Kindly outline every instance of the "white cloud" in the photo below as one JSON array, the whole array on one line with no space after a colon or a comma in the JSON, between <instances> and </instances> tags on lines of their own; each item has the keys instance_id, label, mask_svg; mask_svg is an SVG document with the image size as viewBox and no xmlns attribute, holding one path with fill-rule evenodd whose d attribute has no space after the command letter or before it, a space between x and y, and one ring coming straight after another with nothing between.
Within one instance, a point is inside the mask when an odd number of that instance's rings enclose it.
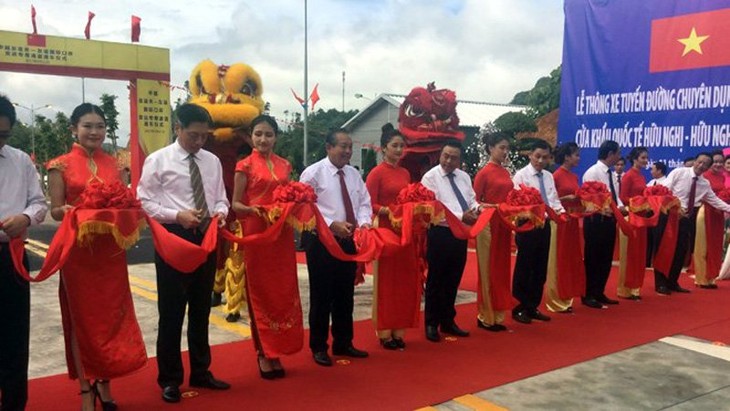
<instances>
[{"instance_id":1,"label":"white cloud","mask_svg":"<svg viewBox=\"0 0 730 411\"><path fill-rule=\"evenodd\" d=\"M561 62L563 22L562 2L552 0L331 0L308 0L309 88L320 83L321 108L342 108L342 70L346 71L345 108L360 108L367 102L355 99L355 93L371 96L384 92L406 94L413 87L436 81L437 86L455 89L459 98L507 103L517 92L531 88L539 77L546 75ZM218 64L248 63L262 75L266 99L275 115L300 110L289 90L290 86L302 95L304 39L303 2L294 0L244 1L208 0L204 2L185 0L110 2L34 0L40 33L82 38L88 10L97 14L92 24L92 39L121 42L129 42L130 14L142 17L141 44L171 49L172 83L182 85L197 62L209 57ZM68 113L81 101L81 79L1 73L0 90L21 104L38 106L49 103ZM29 32L31 28L29 12L31 1L0 0L1 30ZM98 102L101 93L117 94L122 123L121 136L128 133L125 82L86 79L86 101ZM27 114L20 110L20 119L28 119ZM172 101L181 94L173 91Z\"/></svg>"}]
</instances>

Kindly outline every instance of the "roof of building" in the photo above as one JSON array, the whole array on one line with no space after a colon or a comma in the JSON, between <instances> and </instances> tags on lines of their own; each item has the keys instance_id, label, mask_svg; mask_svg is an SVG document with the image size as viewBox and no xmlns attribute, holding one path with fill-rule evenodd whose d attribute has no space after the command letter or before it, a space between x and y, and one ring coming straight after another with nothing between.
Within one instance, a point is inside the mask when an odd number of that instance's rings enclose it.
<instances>
[{"instance_id":1,"label":"roof of building","mask_svg":"<svg viewBox=\"0 0 730 411\"><path fill-rule=\"evenodd\" d=\"M503 114L516 111L523 111L528 107L520 105L503 104L475 101L457 99L457 113L459 117L461 127L474 127L478 128L487 123L494 120ZM385 104L389 104L398 109L407 95L400 94L384 93L379 95L364 108L344 124L343 128L351 130L361 121L366 118L372 112L378 109Z\"/></svg>"}]
</instances>

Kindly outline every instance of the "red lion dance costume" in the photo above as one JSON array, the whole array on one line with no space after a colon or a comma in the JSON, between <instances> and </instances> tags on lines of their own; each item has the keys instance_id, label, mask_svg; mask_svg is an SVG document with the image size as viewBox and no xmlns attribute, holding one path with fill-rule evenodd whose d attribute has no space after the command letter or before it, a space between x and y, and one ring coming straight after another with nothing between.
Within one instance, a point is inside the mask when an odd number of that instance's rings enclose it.
<instances>
[{"instance_id":1,"label":"red lion dance costume","mask_svg":"<svg viewBox=\"0 0 730 411\"><path fill-rule=\"evenodd\" d=\"M220 159L223 170L223 177L228 199L232 202L235 168L237 161L251 152L252 145L248 128L252 120L262 113L265 104L262 98L263 88L259 74L251 67L243 63L235 63L231 65L217 65L210 60L204 60L195 67L190 75L189 84L191 95L189 102L204 107L210 114L214 123L213 138L208 140L204 148L214 154ZM225 291L227 303L226 310L228 314L240 312L244 301L243 277L244 271L241 252L236 244L231 248L227 242L219 241L219 260L213 292L220 294ZM235 221L235 216L232 212L227 220L233 224L235 230L241 230Z\"/></svg>"},{"instance_id":2,"label":"red lion dance costume","mask_svg":"<svg viewBox=\"0 0 730 411\"><path fill-rule=\"evenodd\" d=\"M422 175L437 163L441 148L446 140L455 139L462 142L465 137L463 132L459 130L459 118L456 112L457 101L455 92L447 89L436 89L433 82L428 84L426 88L416 87L407 95L399 110L399 130L405 138L406 146L400 164L409 171L412 181L419 181Z\"/></svg>"}]
</instances>

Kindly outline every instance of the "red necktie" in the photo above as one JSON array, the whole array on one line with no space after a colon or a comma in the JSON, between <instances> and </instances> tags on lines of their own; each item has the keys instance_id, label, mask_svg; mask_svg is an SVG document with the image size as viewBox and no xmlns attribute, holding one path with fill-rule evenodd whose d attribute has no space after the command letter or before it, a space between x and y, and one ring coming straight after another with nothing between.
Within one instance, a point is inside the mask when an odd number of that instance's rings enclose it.
<instances>
[{"instance_id":1,"label":"red necktie","mask_svg":"<svg viewBox=\"0 0 730 411\"><path fill-rule=\"evenodd\" d=\"M687 211L688 213L692 213L694 210L695 201L697 184L698 177L696 175L693 179L690 191L688 202L688 206Z\"/></svg>"},{"instance_id":2,"label":"red necktie","mask_svg":"<svg viewBox=\"0 0 730 411\"><path fill-rule=\"evenodd\" d=\"M342 197L345 209L347 222L357 226L357 220L355 216L353 207L346 184L343 169L338 169L337 174L339 175Z\"/></svg>"}]
</instances>

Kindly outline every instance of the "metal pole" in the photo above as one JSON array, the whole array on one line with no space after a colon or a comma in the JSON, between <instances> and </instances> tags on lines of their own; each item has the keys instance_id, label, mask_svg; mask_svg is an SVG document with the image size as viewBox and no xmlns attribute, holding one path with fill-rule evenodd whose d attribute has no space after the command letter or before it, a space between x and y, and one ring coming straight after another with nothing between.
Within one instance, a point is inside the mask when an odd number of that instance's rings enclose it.
<instances>
[{"instance_id":1,"label":"metal pole","mask_svg":"<svg viewBox=\"0 0 730 411\"><path fill-rule=\"evenodd\" d=\"M31 143L32 147L31 150L34 161L36 157L35 152L35 136L34 138L35 130L35 107L31 104L30 110L31 114Z\"/></svg>"},{"instance_id":2,"label":"metal pole","mask_svg":"<svg viewBox=\"0 0 730 411\"><path fill-rule=\"evenodd\" d=\"M345 71L343 71L342 74L342 110L344 113L345 109Z\"/></svg>"},{"instance_id":3,"label":"metal pole","mask_svg":"<svg viewBox=\"0 0 730 411\"><path fill-rule=\"evenodd\" d=\"M308 149L307 145L308 139L308 104L309 100L308 87L308 67L307 44L308 39L307 26L307 0L305 0L304 3L304 92L303 96L305 100L303 107L304 108L303 135L303 164L306 168L308 164Z\"/></svg>"}]
</instances>

